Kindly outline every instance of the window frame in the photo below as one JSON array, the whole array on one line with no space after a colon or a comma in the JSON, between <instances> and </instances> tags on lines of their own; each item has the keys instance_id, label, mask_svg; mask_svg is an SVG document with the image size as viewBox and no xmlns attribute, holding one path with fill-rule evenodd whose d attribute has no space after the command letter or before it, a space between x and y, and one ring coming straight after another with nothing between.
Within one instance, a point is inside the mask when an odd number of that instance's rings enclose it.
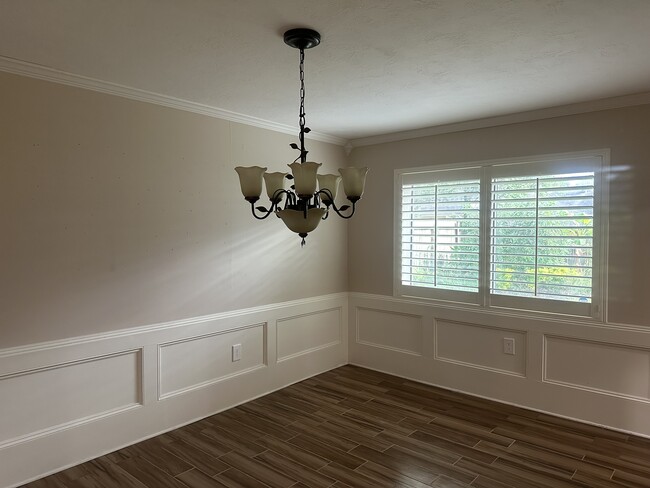
<instances>
[{"instance_id":1,"label":"window frame","mask_svg":"<svg viewBox=\"0 0 650 488\"><path fill-rule=\"evenodd\" d=\"M555 315L591 321L607 322L607 255L609 200L608 178L610 159L610 149L593 150L488 160L396 169L394 173L394 238L393 295L401 298L434 303L440 306L539 316ZM548 174L567 173L571 172L594 171L594 203L592 289L592 303L574 302L495 294L490 293L490 286L491 186L493 177L514 176L530 174ZM478 170L480 177L480 227L479 288L478 293L402 285L402 188L404 180L411 181L419 179L426 180L431 173L431 181L449 180L454 172L460 176Z\"/></svg>"}]
</instances>

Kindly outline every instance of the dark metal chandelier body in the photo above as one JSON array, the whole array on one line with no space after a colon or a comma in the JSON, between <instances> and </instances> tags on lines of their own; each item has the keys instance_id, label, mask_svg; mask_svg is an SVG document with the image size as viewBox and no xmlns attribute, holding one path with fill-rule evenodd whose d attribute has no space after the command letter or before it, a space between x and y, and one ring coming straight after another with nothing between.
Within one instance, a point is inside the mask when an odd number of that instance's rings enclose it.
<instances>
[{"instance_id":1,"label":"dark metal chandelier body","mask_svg":"<svg viewBox=\"0 0 650 488\"><path fill-rule=\"evenodd\" d=\"M321 220L325 220L331 210L344 219L348 219L354 215L357 201L362 197L368 168L349 167L339 169L340 176L331 174L321 175L317 174L320 163L307 161L308 152L305 147L305 134L311 131L306 125L304 102L305 96L304 69L304 50L320 45L320 33L310 29L301 28L287 31L284 35L285 44L300 50L300 75L299 146L293 142L290 146L294 149L299 150L300 154L293 163L289 164L293 174L279 172L267 173L267 168L256 166L235 168L239 175L242 193L251 206L252 215L257 219L262 220L273 214L282 219L286 226L302 238L301 244L304 245L308 233L316 229ZM344 191L351 205L337 206L335 202L339 183L343 181ZM259 199L262 191L262 181L264 181L270 203L268 207L255 205ZM294 181L289 190L284 188L285 180Z\"/></svg>"}]
</instances>

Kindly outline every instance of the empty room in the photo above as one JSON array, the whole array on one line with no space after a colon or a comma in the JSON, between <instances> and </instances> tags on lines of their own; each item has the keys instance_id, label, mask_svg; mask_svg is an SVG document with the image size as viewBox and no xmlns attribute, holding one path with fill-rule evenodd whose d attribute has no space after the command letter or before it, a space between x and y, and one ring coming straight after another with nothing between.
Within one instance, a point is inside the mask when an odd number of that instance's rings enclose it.
<instances>
[{"instance_id":1,"label":"empty room","mask_svg":"<svg viewBox=\"0 0 650 488\"><path fill-rule=\"evenodd\" d=\"M650 0L137 0L4 0L0 2L0 488L291 488L400 487L475 488L650 487Z\"/></svg>"}]
</instances>

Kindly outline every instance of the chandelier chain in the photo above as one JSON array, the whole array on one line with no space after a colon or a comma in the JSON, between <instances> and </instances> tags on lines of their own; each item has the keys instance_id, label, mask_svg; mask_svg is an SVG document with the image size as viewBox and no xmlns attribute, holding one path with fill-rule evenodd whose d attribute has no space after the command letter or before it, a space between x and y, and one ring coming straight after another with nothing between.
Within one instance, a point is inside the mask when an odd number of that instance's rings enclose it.
<instances>
[{"instance_id":1,"label":"chandelier chain","mask_svg":"<svg viewBox=\"0 0 650 488\"><path fill-rule=\"evenodd\" d=\"M300 48L300 101L299 118L300 134L301 152L300 156L301 162L306 162L306 157L307 151L305 150L304 139L305 127L306 121L306 117L304 105L305 94L304 71L304 49Z\"/></svg>"}]
</instances>

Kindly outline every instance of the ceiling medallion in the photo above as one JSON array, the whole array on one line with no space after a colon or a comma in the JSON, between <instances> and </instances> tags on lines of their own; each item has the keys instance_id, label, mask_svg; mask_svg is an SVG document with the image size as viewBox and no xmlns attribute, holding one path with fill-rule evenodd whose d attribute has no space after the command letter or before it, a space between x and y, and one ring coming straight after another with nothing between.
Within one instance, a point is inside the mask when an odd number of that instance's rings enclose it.
<instances>
[{"instance_id":1,"label":"ceiling medallion","mask_svg":"<svg viewBox=\"0 0 650 488\"><path fill-rule=\"evenodd\" d=\"M253 216L261 221L274 213L289 229L301 237L301 245L305 245L305 239L309 233L316 229L321 220L325 220L332 210L340 217L347 219L354 215L357 203L362 197L368 168L350 167L339 169L340 176L333 174L317 174L321 163L306 160L308 152L305 148L305 134L311 131L306 125L304 104L305 96L304 69L304 50L319 46L321 38L319 33L311 29L299 28L290 30L284 33L284 43L300 51L299 71L300 75L299 146L295 143L289 144L292 148L300 151L300 155L289 166L292 173L274 172L268 173L266 167L255 166L234 168L239 175L241 190L246 200L250 203ZM352 205L337 206L335 201L339 184L342 180L347 199ZM270 201L268 207L255 205L261 196L263 180ZM289 190L284 188L285 180L294 181Z\"/></svg>"}]
</instances>

